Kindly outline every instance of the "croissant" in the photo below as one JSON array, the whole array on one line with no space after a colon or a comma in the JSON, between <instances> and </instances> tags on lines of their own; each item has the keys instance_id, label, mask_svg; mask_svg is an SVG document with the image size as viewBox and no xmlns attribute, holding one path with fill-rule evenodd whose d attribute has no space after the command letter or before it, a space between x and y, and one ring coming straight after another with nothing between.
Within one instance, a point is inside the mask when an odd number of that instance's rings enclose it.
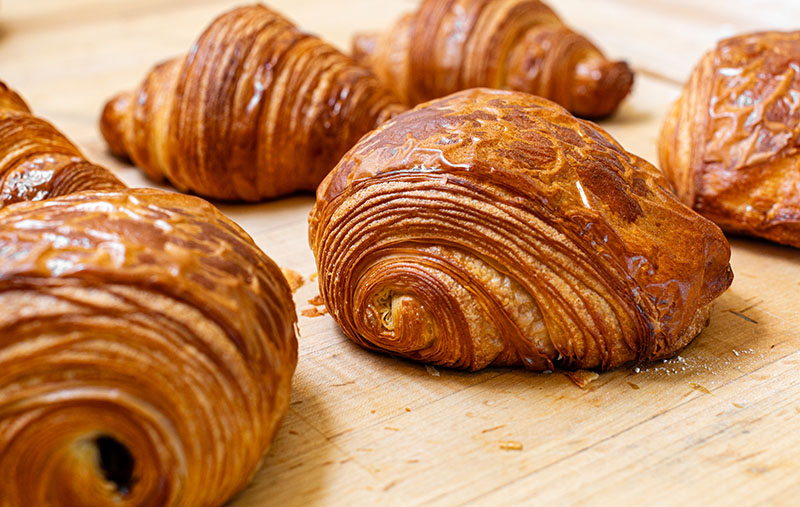
<instances>
[{"instance_id":1,"label":"croissant","mask_svg":"<svg viewBox=\"0 0 800 507\"><path fill-rule=\"evenodd\" d=\"M312 191L338 160L366 132L404 109L371 73L322 40L303 33L283 17L261 5L238 8L218 17L203 33L188 55L157 65L136 91L120 94L106 104L101 120L101 130L113 153L128 157L155 181L166 179L179 189L215 199L256 201L304 190Z\"/></svg>"},{"instance_id":2,"label":"croissant","mask_svg":"<svg viewBox=\"0 0 800 507\"><path fill-rule=\"evenodd\" d=\"M364 347L442 366L475 370L490 366L519 366L538 371L562 368L609 369L631 361L648 361L669 357L690 342L708 322L711 304L732 282L729 245L720 229L676 200L663 176L649 163L623 149L599 126L577 119L553 102L521 92L472 89L424 104L397 117L363 138L319 186L310 219L310 242L316 258L322 300L347 336Z\"/></svg>"},{"instance_id":3,"label":"croissant","mask_svg":"<svg viewBox=\"0 0 800 507\"><path fill-rule=\"evenodd\" d=\"M114 177L84 160L54 127L22 111L5 109L15 97L0 87L0 174L27 172L64 173L38 195L0 210L0 378L0 505L219 505L244 486L257 467L287 409L291 378L296 362L295 312L289 287L278 268L238 226L200 198L148 189L107 188ZM68 183L84 191L64 195L57 181L69 181L86 177L89 184ZM72 170L63 164L68 153L72 158Z\"/></svg>"},{"instance_id":4,"label":"croissant","mask_svg":"<svg viewBox=\"0 0 800 507\"><path fill-rule=\"evenodd\" d=\"M695 68L664 122L659 143L660 164L682 201L716 223L726 231L756 236L800 248L800 82L800 31L747 34L721 41L714 50L707 53Z\"/></svg>"},{"instance_id":5,"label":"croissant","mask_svg":"<svg viewBox=\"0 0 800 507\"><path fill-rule=\"evenodd\" d=\"M369 34L357 35L353 42L353 58L369 67L402 98L411 105L469 88L481 86L524 91L550 99L562 105L574 114L585 117L601 117L611 114L631 90L634 75L626 63L609 61L588 39L567 27L547 5L537 0L423 0L417 11L402 17L392 28L381 35Z\"/></svg>"}]
</instances>

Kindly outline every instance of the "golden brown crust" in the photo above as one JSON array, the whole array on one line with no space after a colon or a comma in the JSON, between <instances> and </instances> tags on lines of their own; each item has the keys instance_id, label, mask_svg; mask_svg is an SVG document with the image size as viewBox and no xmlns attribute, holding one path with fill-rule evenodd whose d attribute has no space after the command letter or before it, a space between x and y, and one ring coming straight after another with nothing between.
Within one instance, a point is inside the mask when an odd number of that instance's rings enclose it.
<instances>
[{"instance_id":1,"label":"golden brown crust","mask_svg":"<svg viewBox=\"0 0 800 507\"><path fill-rule=\"evenodd\" d=\"M589 40L568 28L548 6L537 0L424 0L416 12L402 17L391 29L380 35L361 34L354 38L353 53L356 60L370 67L410 105L472 87L502 88L528 92L556 101L573 113L585 117L603 117L613 112L630 91L633 81L633 73L625 62L610 62Z\"/></svg>"},{"instance_id":2,"label":"golden brown crust","mask_svg":"<svg viewBox=\"0 0 800 507\"><path fill-rule=\"evenodd\" d=\"M727 231L757 236L800 248L800 96L800 32L765 32L744 35L725 40L701 59L665 121L660 138L659 151L661 167L683 201Z\"/></svg>"},{"instance_id":3,"label":"golden brown crust","mask_svg":"<svg viewBox=\"0 0 800 507\"><path fill-rule=\"evenodd\" d=\"M627 152L596 125L578 120L554 103L522 93L476 88L425 104L399 116L363 138L320 185L310 220L310 241L317 260L321 294L330 312L350 338L364 346L443 366L477 369L490 365L522 365L536 371L554 367L608 369L633 360L646 361L670 356L694 338L707 321L711 302L731 284L730 248L719 228L682 205L671 192L667 181L651 164Z\"/></svg>"},{"instance_id":4,"label":"golden brown crust","mask_svg":"<svg viewBox=\"0 0 800 507\"><path fill-rule=\"evenodd\" d=\"M104 180L89 175L82 192L37 201L19 202L0 209L0 373L0 458L2 503L16 505L220 505L246 484L259 464L288 407L290 381L297 361L296 316L290 289L281 272L244 231L202 199L156 190L123 188L106 192ZM77 179L88 177L82 167L106 171L85 161L64 167L62 152L75 149L50 125L28 115L27 123L15 117L19 140L28 135L24 149L7 154L0 145L0 161L13 155L20 167L61 170Z\"/></svg>"},{"instance_id":5,"label":"golden brown crust","mask_svg":"<svg viewBox=\"0 0 800 507\"><path fill-rule=\"evenodd\" d=\"M389 91L368 71L320 39L303 33L282 16L260 5L234 9L215 20L201 36L187 56L157 65L135 92L122 93L107 104L101 119L101 130L113 152L128 156L154 180L167 179L180 190L218 199L255 201L303 190L312 191L338 160L362 135L403 109Z\"/></svg>"},{"instance_id":6,"label":"golden brown crust","mask_svg":"<svg viewBox=\"0 0 800 507\"><path fill-rule=\"evenodd\" d=\"M6 110L9 111L16 111L26 113L30 113L30 110L25 102L17 93L12 90L4 83L0 81L0 111Z\"/></svg>"},{"instance_id":7,"label":"golden brown crust","mask_svg":"<svg viewBox=\"0 0 800 507\"><path fill-rule=\"evenodd\" d=\"M24 101L0 81L0 208L19 201L40 200L72 193L87 189L111 190L124 188L123 184L110 172L85 160L78 149L48 122L32 116Z\"/></svg>"}]
</instances>

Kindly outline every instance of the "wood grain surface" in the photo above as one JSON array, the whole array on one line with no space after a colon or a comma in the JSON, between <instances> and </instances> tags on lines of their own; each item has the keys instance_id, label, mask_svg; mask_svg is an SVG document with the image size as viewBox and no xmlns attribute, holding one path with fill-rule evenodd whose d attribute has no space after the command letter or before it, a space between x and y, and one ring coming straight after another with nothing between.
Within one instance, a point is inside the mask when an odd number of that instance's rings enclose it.
<instances>
[{"instance_id":1,"label":"wood grain surface","mask_svg":"<svg viewBox=\"0 0 800 507\"><path fill-rule=\"evenodd\" d=\"M545 375L496 368L476 374L434 369L360 350L346 339L329 316L300 317L300 356L289 413L257 479L231 505L477 504L564 502L572 504L796 504L800 491L800 297L800 251L750 239L732 238L734 285L716 304L710 327L676 359L640 368L626 368L606 373L581 390L561 373ZM151 185L134 169L108 155L96 125L103 102L115 92L135 86L152 64L185 51L214 16L242 1L200 0L5 0L0 9L0 77L23 94L37 113L54 122L95 161L113 168L129 185ZM654 162L660 122L694 63L718 38L742 31L790 27L800 16L800 3L790 0L716 0L561 0L553 5L568 22L586 33L613 56L627 58L639 73L634 93L614 118L601 123L628 149ZM299 272L307 282L295 295L298 311L313 314L309 300L317 294L314 260L307 243L306 219L314 198L306 194L259 205L221 205L221 209L248 230L263 249L281 265ZM400 13L415 7L413 0L272 0L268 3L311 31L346 49L353 31L385 27Z\"/></svg>"}]
</instances>

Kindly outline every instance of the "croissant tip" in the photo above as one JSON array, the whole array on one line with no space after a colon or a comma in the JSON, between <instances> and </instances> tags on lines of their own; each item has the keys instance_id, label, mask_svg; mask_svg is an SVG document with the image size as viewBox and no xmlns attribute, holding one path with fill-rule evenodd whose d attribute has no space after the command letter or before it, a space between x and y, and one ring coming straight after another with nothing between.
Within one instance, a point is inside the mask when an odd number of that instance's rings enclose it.
<instances>
[{"instance_id":1,"label":"croissant tip","mask_svg":"<svg viewBox=\"0 0 800 507\"><path fill-rule=\"evenodd\" d=\"M117 95L108 101L104 107L100 121L100 130L112 153L121 157L126 157L128 154L125 144L125 135L123 129L124 119L130 106L132 97L130 92L124 92Z\"/></svg>"},{"instance_id":2,"label":"croissant tip","mask_svg":"<svg viewBox=\"0 0 800 507\"><path fill-rule=\"evenodd\" d=\"M5 109L13 111L17 111L27 113L31 113L31 110L22 97L9 87L0 79L0 111Z\"/></svg>"},{"instance_id":3,"label":"croissant tip","mask_svg":"<svg viewBox=\"0 0 800 507\"><path fill-rule=\"evenodd\" d=\"M353 37L352 46L352 58L358 63L362 64L372 56L376 50L377 47L378 35L373 33L358 33Z\"/></svg>"},{"instance_id":4,"label":"croissant tip","mask_svg":"<svg viewBox=\"0 0 800 507\"><path fill-rule=\"evenodd\" d=\"M594 86L585 87L578 95L585 99L577 101L573 109L574 114L586 118L603 118L613 114L620 104L631 92L634 81L634 72L626 61L602 61L598 66L592 66L590 73L590 80ZM593 78L596 71L599 75L599 79Z\"/></svg>"}]
</instances>

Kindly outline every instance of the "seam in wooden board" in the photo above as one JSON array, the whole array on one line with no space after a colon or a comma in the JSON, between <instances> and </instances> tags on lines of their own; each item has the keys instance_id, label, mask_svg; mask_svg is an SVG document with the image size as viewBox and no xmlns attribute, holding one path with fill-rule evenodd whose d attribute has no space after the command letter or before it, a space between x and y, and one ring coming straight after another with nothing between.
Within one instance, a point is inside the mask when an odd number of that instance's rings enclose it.
<instances>
[{"instance_id":1,"label":"seam in wooden board","mask_svg":"<svg viewBox=\"0 0 800 507\"><path fill-rule=\"evenodd\" d=\"M625 433L644 424L648 423L686 405L702 398L704 395L700 394L677 404L657 414L655 414L609 436L604 438L529 472L510 481L469 499L461 504L464 505L477 502L479 499L483 498L512 485L515 483L528 478L535 474L540 472L545 469L570 459L584 452L616 438ZM722 388L760 371L763 369L785 360L799 353L797 350L754 369L716 387L715 390ZM431 503L435 502L452 493L454 490L450 490L426 501Z\"/></svg>"}]
</instances>

